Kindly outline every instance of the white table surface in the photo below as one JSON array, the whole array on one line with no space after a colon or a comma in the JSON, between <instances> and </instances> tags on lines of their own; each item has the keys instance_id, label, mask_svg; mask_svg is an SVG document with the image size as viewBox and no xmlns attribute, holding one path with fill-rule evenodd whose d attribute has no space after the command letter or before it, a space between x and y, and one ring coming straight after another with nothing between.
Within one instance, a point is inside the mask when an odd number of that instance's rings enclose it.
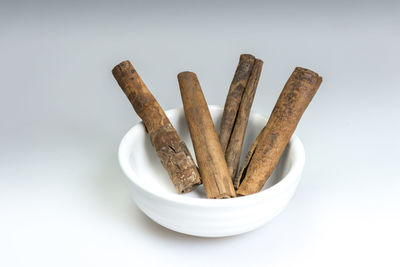
<instances>
[{"instance_id":1,"label":"white table surface","mask_svg":"<svg viewBox=\"0 0 400 267\"><path fill-rule=\"evenodd\" d=\"M330 3L306 2L300 4L284 2L278 6L254 2L147 2L94 2L76 3L44 1L37 3L0 2L0 266L320 266L400 266L400 178L399 170L400 90L400 5L388 2L334 2ZM163 228L146 217L130 199L125 179L117 162L117 147L124 133L139 120L111 74L112 67L124 59L130 59L164 109L181 106L176 74L187 69L197 73L209 104L223 105L240 53L253 53L264 61L264 67L252 111L269 115L284 84L295 66L309 67L324 77L324 82L296 129L306 148L306 166L297 192L287 208L269 224L250 233L228 238L206 239L182 235Z\"/></svg>"}]
</instances>

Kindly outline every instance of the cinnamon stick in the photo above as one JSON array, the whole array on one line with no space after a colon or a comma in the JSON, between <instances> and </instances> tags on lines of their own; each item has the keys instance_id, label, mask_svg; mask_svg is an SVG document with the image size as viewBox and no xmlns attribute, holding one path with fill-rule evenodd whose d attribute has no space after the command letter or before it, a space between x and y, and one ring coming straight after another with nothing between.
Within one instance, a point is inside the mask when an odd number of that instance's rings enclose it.
<instances>
[{"instance_id":1,"label":"cinnamon stick","mask_svg":"<svg viewBox=\"0 0 400 267\"><path fill-rule=\"evenodd\" d=\"M221 122L220 139L223 150L226 146L225 156L230 176L234 179L238 170L242 146L248 122L249 115L261 73L263 61L259 59L255 59L253 56L244 54L240 56L240 60L232 82L230 88L225 105L223 116Z\"/></svg>"},{"instance_id":2,"label":"cinnamon stick","mask_svg":"<svg viewBox=\"0 0 400 267\"><path fill-rule=\"evenodd\" d=\"M129 61L124 61L113 68L112 72L119 85L128 98L136 112L142 120L149 135L151 142L157 153L164 167L167 171L178 193L184 193L192 190L201 183L200 176L190 153L185 144L179 137L177 133L159 104L144 83L132 65Z\"/></svg>"},{"instance_id":3,"label":"cinnamon stick","mask_svg":"<svg viewBox=\"0 0 400 267\"><path fill-rule=\"evenodd\" d=\"M227 167L218 137L205 99L198 80L196 74L189 72L183 72L178 75L179 85L186 118L189 127L190 133L194 148L196 157L206 194L208 198L230 198L236 196L231 177L229 175Z\"/></svg>"},{"instance_id":4,"label":"cinnamon stick","mask_svg":"<svg viewBox=\"0 0 400 267\"><path fill-rule=\"evenodd\" d=\"M280 95L269 119L267 124L258 136L249 151L244 164L234 182L238 186L237 195L249 195L260 191L267 180L272 173L289 141L302 115L318 89L322 81L322 77L310 70L297 67L292 74L285 85Z\"/></svg>"},{"instance_id":5,"label":"cinnamon stick","mask_svg":"<svg viewBox=\"0 0 400 267\"><path fill-rule=\"evenodd\" d=\"M242 54L240 57L238 66L237 66L234 77L231 83L228 94L226 99L223 113L220 125L219 137L223 153L225 153L227 148L234 124L239 108L242 97L244 91L251 73L255 61L255 57L251 55L247 54Z\"/></svg>"}]
</instances>

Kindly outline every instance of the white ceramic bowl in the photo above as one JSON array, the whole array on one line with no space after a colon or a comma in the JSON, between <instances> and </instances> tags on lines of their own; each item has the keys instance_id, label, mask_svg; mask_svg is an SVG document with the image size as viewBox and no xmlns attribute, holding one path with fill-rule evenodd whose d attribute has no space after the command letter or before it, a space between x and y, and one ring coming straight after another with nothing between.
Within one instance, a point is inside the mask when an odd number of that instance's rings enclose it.
<instances>
[{"instance_id":1,"label":"white ceramic bowl","mask_svg":"<svg viewBox=\"0 0 400 267\"><path fill-rule=\"evenodd\" d=\"M148 136L142 123L138 123L129 130L122 140L119 149L119 159L122 169L130 181L131 194L137 205L146 215L159 224L172 230L191 235L206 237L218 237L234 235L250 231L264 224L280 213L292 197L300 179L304 164L305 158L303 146L299 138L293 136L272 176L268 180L262 191L252 195L228 199L207 199L202 185L195 190L186 194L177 194L173 185L161 164L151 144ZM191 139L182 107L165 112L176 129L180 137L184 140L195 159ZM246 153L258 134L265 125L267 120L266 116L256 115L250 115L249 122L243 147L242 162ZM219 125L223 109L215 106L208 106L215 125Z\"/></svg>"}]
</instances>

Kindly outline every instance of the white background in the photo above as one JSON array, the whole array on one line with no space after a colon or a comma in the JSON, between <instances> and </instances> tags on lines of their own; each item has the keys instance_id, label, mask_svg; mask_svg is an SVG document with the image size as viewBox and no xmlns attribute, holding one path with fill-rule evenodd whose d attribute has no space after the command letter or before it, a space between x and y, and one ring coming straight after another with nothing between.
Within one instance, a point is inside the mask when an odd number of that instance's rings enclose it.
<instances>
[{"instance_id":1,"label":"white background","mask_svg":"<svg viewBox=\"0 0 400 267\"><path fill-rule=\"evenodd\" d=\"M399 120L400 78L400 4L385 2L284 2L274 5L258 2L234 2L198 3L183 2L85 2L40 2L36 3L0 2L0 266L292 266L399 266L400 230ZM211 239L197 238L176 233L155 224L143 214L130 199L125 179L117 163L117 147L124 133L139 120L110 73L113 66L129 58L164 109L181 106L176 74L187 69L197 73L209 104L223 105L240 53L251 53L264 60L264 67L252 111L269 115L283 86L295 66L309 67L324 77L323 84L300 122L297 133L306 148L306 166L297 192L287 208L274 220L258 230L235 237Z\"/></svg>"}]
</instances>

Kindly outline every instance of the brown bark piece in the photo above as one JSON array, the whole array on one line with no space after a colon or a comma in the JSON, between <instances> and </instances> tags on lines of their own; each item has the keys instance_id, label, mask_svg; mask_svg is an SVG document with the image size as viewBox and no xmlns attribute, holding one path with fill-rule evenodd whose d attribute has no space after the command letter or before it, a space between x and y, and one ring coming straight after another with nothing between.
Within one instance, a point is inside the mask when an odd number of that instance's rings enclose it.
<instances>
[{"instance_id":1,"label":"brown bark piece","mask_svg":"<svg viewBox=\"0 0 400 267\"><path fill-rule=\"evenodd\" d=\"M183 72L178 75L179 85L186 118L189 128L202 181L208 198L228 198L236 196L232 181L229 175L227 167L218 137L205 99L198 80L196 74L189 72Z\"/></svg>"},{"instance_id":2,"label":"brown bark piece","mask_svg":"<svg viewBox=\"0 0 400 267\"><path fill-rule=\"evenodd\" d=\"M239 63L236 69L235 74L230 86L228 94L226 99L223 113L220 125L219 137L223 153L225 153L228 146L229 140L232 132L239 108L243 93L246 87L247 83L252 71L255 60L254 56L246 54L242 54L240 57Z\"/></svg>"},{"instance_id":3,"label":"brown bark piece","mask_svg":"<svg viewBox=\"0 0 400 267\"><path fill-rule=\"evenodd\" d=\"M129 61L124 61L113 68L112 72L119 85L122 89L128 98L136 112L142 120L150 137L151 142L157 153L164 167L167 171L178 193L182 193L189 192L201 183L201 179L191 155L183 141L179 137L177 133L159 104L144 83L132 65Z\"/></svg>"},{"instance_id":4,"label":"brown bark piece","mask_svg":"<svg viewBox=\"0 0 400 267\"><path fill-rule=\"evenodd\" d=\"M252 69L251 74L248 80L241 99L239 109L236 116L234 123L233 128L225 154L225 158L227 163L229 173L233 180L236 175L239 165L243 142L246 131L247 126L251 108L253 102L259 79L261 74L263 62L258 59L256 59Z\"/></svg>"},{"instance_id":5,"label":"brown bark piece","mask_svg":"<svg viewBox=\"0 0 400 267\"><path fill-rule=\"evenodd\" d=\"M272 173L289 141L302 115L318 89L322 81L322 77L310 70L297 67L292 74L285 85L279 97L266 126L257 137L250 150L236 180L235 184L239 185L237 192L238 195L249 195L260 191L267 180Z\"/></svg>"}]
</instances>

